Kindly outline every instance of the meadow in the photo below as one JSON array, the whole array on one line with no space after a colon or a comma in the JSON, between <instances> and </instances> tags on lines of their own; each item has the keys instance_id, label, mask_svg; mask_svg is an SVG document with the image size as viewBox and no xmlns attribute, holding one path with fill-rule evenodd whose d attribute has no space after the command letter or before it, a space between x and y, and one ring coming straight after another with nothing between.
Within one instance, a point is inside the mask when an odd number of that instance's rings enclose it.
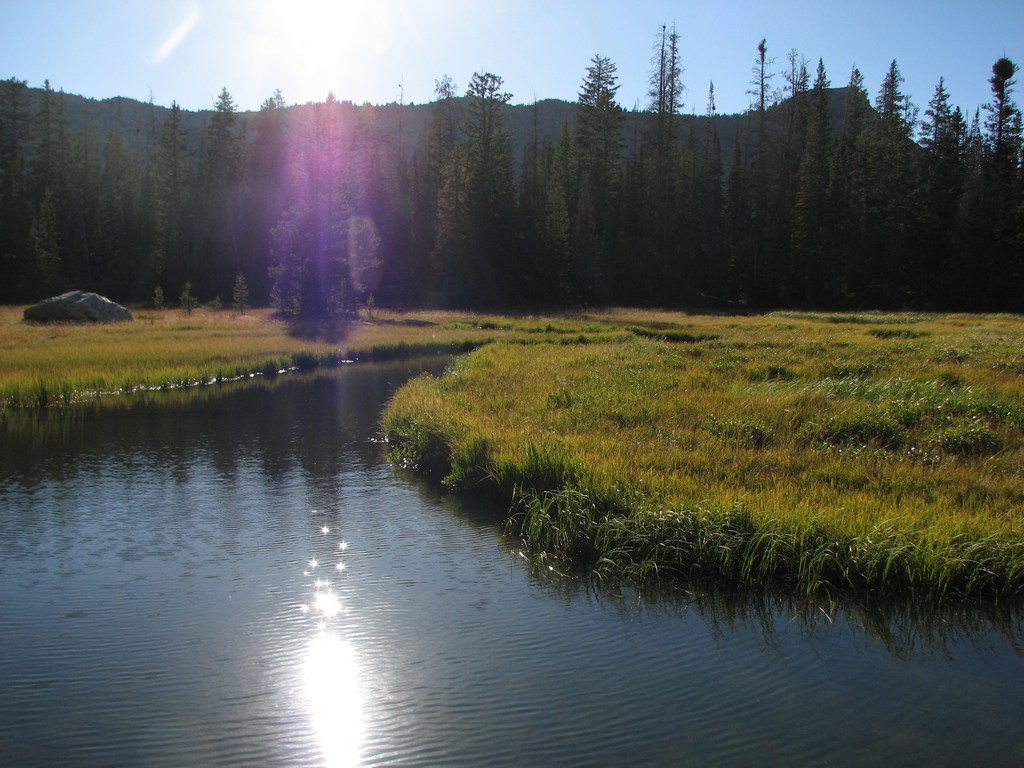
<instances>
[{"instance_id":1,"label":"meadow","mask_svg":"<svg viewBox=\"0 0 1024 768\"><path fill-rule=\"evenodd\" d=\"M421 377L398 391L383 420L395 457L440 476L452 487L496 487L512 497L511 527L531 548L561 564L583 565L601 577L708 579L734 585L774 585L808 594L912 595L927 599L1020 595L1024 589L1024 325L1017 316L777 313L765 316L705 316L621 310L562 319L558 334L527 334L489 345L462 358L441 378Z\"/></svg>"},{"instance_id":2,"label":"meadow","mask_svg":"<svg viewBox=\"0 0 1024 768\"><path fill-rule=\"evenodd\" d=\"M442 377L421 376L399 390L382 418L393 459L434 475L453 489L490 489L510 501L509 530L552 567L585 569L602 579L709 580L721 585L774 586L804 594L910 595L930 600L1021 596L1024 586L1024 318L1006 315L772 313L767 315L706 315L622 309L547 316L501 316L431 311L364 315L325 335L300 334L267 311L142 311L134 323L96 326L25 324L19 308L0 308L0 414L115 400L118 393L198 386L261 374L420 354L459 355Z\"/></svg>"},{"instance_id":3,"label":"meadow","mask_svg":"<svg viewBox=\"0 0 1024 768\"><path fill-rule=\"evenodd\" d=\"M21 307L0 307L0 412L17 409L69 406L114 395L153 389L172 389L205 385L249 376L337 365L347 361L463 351L491 338L489 332L479 329L461 328L449 331L438 327L427 312L415 319L385 315L340 324L326 333L304 334L277 318L271 310L259 309L240 314L227 310L197 309L188 315L176 309L137 311L135 322L91 325L23 323Z\"/></svg>"}]
</instances>

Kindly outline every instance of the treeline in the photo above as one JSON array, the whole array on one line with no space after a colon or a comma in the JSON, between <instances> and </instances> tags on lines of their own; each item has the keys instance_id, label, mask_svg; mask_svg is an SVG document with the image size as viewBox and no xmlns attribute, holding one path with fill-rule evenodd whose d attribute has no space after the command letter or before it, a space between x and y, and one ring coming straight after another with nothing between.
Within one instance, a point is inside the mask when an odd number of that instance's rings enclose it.
<instances>
[{"instance_id":1,"label":"treeline","mask_svg":"<svg viewBox=\"0 0 1024 768\"><path fill-rule=\"evenodd\" d=\"M242 280L255 304L272 302L288 315L310 319L346 314L363 305L509 307L619 304L1024 310L1024 184L1020 113L1011 97L1017 65L1000 58L990 72L991 102L968 116L953 106L941 78L923 111L909 101L894 61L872 102L856 68L844 89L833 89L821 60L814 71L793 51L777 72L762 40L752 68L752 108L742 118L717 115L712 84L703 116L683 116L679 40L673 29L661 28L654 44L648 109L630 113L618 105L616 65L596 55L584 73L577 103L566 109L555 133L543 125L551 109L509 106L500 76L476 73L462 96L447 75L436 82L436 100L428 107L360 107L336 100L290 108L278 92L248 119L241 119L226 88L198 136L190 136L176 104L134 131L116 123L101 137L87 113L71 125L63 93L11 79L0 82L0 301L31 301L73 286L133 302L176 297L186 282L200 299L229 298Z\"/></svg>"}]
</instances>

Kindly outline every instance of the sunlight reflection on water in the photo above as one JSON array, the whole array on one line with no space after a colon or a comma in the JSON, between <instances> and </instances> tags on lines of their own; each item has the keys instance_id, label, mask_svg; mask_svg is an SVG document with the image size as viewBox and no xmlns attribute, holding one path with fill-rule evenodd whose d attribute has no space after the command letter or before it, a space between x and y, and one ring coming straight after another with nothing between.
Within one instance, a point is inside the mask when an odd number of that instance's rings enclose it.
<instances>
[{"instance_id":1,"label":"sunlight reflection on water","mask_svg":"<svg viewBox=\"0 0 1024 768\"><path fill-rule=\"evenodd\" d=\"M360 766L363 735L362 696L360 690L359 667L352 644L341 636L339 629L330 625L333 620L343 618L346 612L338 595L334 592L330 581L324 578L316 578L312 583L314 594L311 603L300 606L303 613L313 613L317 623L316 633L307 648L304 663L303 685L312 721L326 764L333 767ZM316 569L321 563L315 556L308 561L309 568ZM324 536L331 531L325 524L319 530ZM344 564L339 561L336 567L339 574L345 570ZM336 549L347 549L347 542L341 542ZM312 575L308 570L303 575Z\"/></svg>"},{"instance_id":2,"label":"sunlight reflection on water","mask_svg":"<svg viewBox=\"0 0 1024 768\"><path fill-rule=\"evenodd\" d=\"M356 766L360 764L360 754L363 732L358 664L351 644L326 628L319 632L308 645L304 669L304 681L314 726L327 766Z\"/></svg>"}]
</instances>

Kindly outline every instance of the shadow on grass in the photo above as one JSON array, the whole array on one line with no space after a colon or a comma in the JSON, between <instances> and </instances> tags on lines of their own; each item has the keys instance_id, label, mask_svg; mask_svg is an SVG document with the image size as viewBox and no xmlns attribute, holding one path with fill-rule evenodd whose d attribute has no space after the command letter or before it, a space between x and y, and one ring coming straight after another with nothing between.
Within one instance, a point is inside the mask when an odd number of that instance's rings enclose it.
<instances>
[{"instance_id":1,"label":"shadow on grass","mask_svg":"<svg viewBox=\"0 0 1024 768\"><path fill-rule=\"evenodd\" d=\"M288 332L289 336L306 341L318 341L333 344L345 341L348 337L352 326L360 321L356 318L350 317L319 319L297 319L285 318L289 326Z\"/></svg>"}]
</instances>

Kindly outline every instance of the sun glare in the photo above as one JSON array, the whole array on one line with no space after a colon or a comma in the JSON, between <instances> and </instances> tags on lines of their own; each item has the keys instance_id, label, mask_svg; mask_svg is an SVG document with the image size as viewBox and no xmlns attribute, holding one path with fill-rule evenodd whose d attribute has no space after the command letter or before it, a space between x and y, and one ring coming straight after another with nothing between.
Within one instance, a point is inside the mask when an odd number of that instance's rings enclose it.
<instances>
[{"instance_id":1,"label":"sun glare","mask_svg":"<svg viewBox=\"0 0 1024 768\"><path fill-rule=\"evenodd\" d=\"M386 54L392 45L396 10L395 4L365 0L356 2L346 1L293 0L289 2L265 0L258 6L254 63L287 83L298 83L302 93L284 93L287 101L323 100L329 91L335 91L340 98L357 91L359 80L371 74L374 60Z\"/></svg>"},{"instance_id":2,"label":"sun glare","mask_svg":"<svg viewBox=\"0 0 1024 768\"><path fill-rule=\"evenodd\" d=\"M358 666L352 646L329 632L321 632L312 640L307 653L305 667L305 688L311 708L314 725L328 766L354 766L359 764L363 728L358 676Z\"/></svg>"}]
</instances>

